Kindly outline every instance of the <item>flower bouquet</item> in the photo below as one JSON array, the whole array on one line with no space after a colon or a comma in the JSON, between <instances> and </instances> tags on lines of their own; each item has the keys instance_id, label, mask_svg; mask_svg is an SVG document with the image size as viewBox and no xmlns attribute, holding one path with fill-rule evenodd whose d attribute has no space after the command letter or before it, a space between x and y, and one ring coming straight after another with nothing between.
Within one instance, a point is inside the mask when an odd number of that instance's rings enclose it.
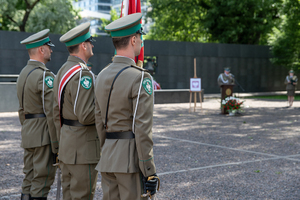
<instances>
[{"instance_id":1,"label":"flower bouquet","mask_svg":"<svg viewBox=\"0 0 300 200\"><path fill-rule=\"evenodd\" d=\"M235 115L235 113L241 111L242 109L242 107L243 101L240 101L239 98L237 98L230 96L232 97L226 97L223 101L222 99L221 105L224 109L228 111L229 115Z\"/></svg>"}]
</instances>

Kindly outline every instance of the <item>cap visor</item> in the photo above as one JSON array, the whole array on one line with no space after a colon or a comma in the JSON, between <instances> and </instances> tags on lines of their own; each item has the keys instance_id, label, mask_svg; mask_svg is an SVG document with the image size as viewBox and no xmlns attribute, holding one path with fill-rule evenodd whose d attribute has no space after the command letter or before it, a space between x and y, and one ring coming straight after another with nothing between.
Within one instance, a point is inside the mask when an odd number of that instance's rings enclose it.
<instances>
[{"instance_id":1,"label":"cap visor","mask_svg":"<svg viewBox=\"0 0 300 200\"><path fill-rule=\"evenodd\" d=\"M55 47L55 45L50 41L45 45L47 45L51 47Z\"/></svg>"}]
</instances>

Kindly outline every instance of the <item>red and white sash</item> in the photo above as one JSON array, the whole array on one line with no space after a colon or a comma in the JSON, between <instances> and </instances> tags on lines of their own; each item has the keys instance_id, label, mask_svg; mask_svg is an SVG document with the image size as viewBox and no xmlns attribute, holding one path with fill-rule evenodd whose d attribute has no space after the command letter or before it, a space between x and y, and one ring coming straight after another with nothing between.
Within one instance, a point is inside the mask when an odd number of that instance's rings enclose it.
<instances>
[{"instance_id":1,"label":"red and white sash","mask_svg":"<svg viewBox=\"0 0 300 200\"><path fill-rule=\"evenodd\" d=\"M74 66L67 71L63 76L60 81L58 89L58 104L60 110L61 108L61 95L63 90L65 86L68 82L75 74L81 70L81 65L76 65Z\"/></svg>"}]
</instances>

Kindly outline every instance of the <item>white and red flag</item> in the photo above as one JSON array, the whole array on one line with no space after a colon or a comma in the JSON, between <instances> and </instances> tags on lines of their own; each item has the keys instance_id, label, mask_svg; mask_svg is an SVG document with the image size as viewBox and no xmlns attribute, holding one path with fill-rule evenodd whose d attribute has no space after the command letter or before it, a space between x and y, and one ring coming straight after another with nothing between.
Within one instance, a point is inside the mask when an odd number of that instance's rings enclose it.
<instances>
[{"instance_id":1,"label":"white and red flag","mask_svg":"<svg viewBox=\"0 0 300 200\"><path fill-rule=\"evenodd\" d=\"M135 13L141 13L141 0L122 0L121 11L120 18L124 16L129 15ZM144 43L142 43L142 47L139 56L138 55L135 59L136 64L141 67L143 67L144 55ZM141 24L142 22L142 18L140 22ZM142 38L143 41L143 36L141 36Z\"/></svg>"}]
</instances>

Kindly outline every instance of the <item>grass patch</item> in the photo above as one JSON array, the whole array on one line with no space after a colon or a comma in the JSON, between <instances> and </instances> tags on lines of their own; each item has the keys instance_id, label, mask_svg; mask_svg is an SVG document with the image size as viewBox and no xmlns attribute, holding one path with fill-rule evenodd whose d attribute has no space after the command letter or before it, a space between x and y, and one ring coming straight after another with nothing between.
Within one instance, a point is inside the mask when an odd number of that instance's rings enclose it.
<instances>
[{"instance_id":1,"label":"grass patch","mask_svg":"<svg viewBox=\"0 0 300 200\"><path fill-rule=\"evenodd\" d=\"M286 100L287 102L287 95L277 95L273 96L271 95L269 96L253 96L243 97L246 99L266 99L281 100ZM296 101L300 101L300 95L296 95L294 100Z\"/></svg>"}]
</instances>

